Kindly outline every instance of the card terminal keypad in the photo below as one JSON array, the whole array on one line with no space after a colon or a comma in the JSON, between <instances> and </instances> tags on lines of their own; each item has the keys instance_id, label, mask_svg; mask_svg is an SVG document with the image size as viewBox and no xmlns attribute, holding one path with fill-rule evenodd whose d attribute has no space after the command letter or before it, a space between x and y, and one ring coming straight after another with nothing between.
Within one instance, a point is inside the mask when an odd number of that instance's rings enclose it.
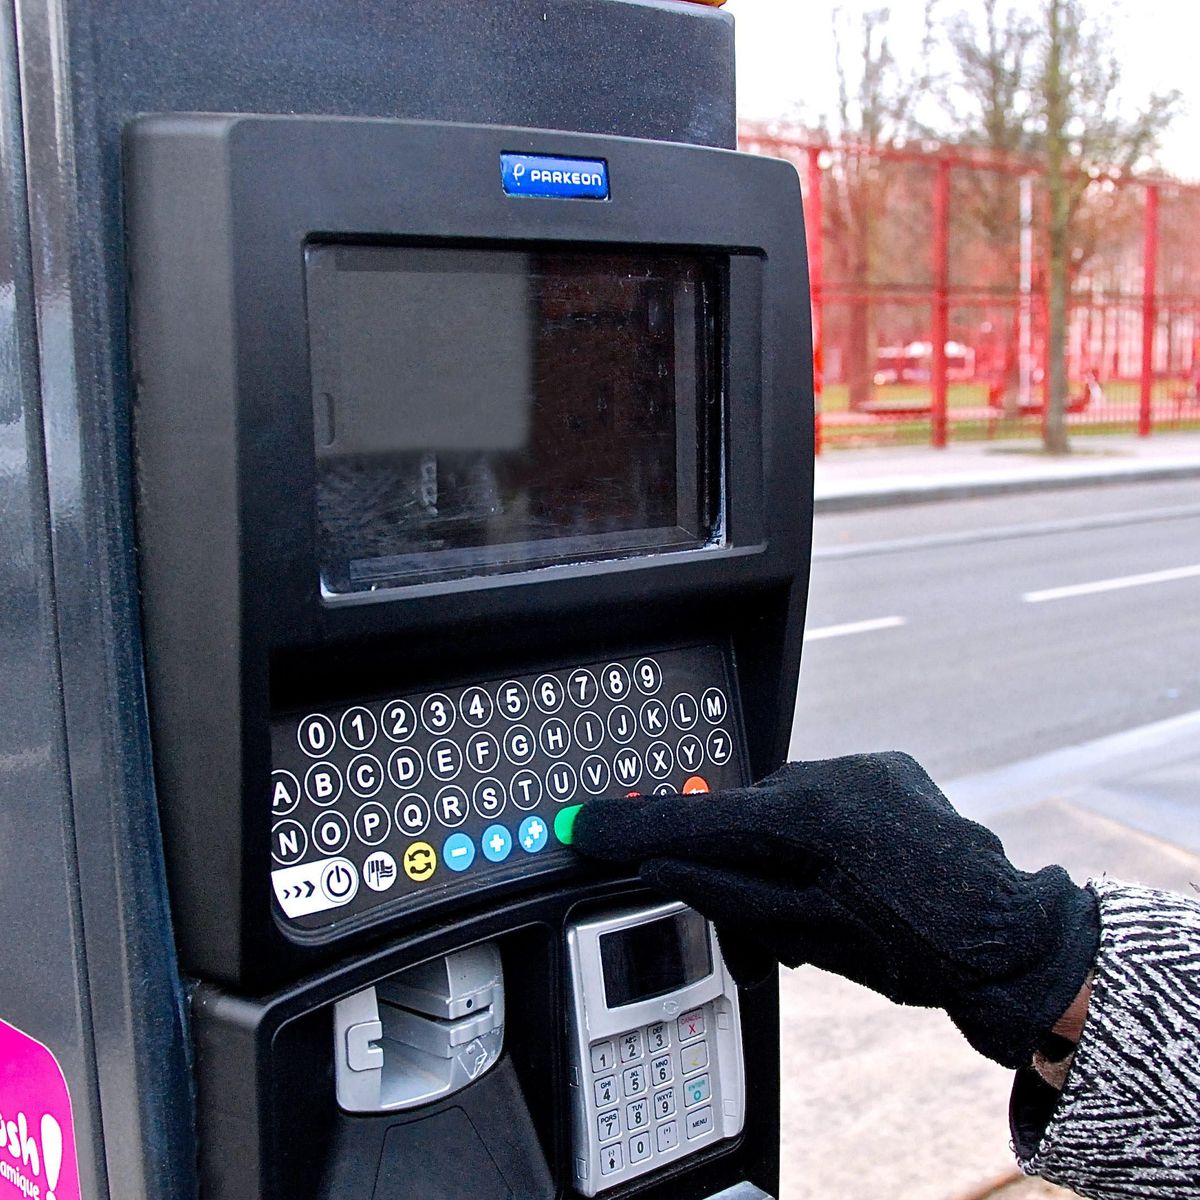
<instances>
[{"instance_id":1,"label":"card terminal keypad","mask_svg":"<svg viewBox=\"0 0 1200 1200\"><path fill-rule=\"evenodd\" d=\"M566 864L572 811L591 796L708 791L742 783L744 754L726 654L714 646L699 646L610 660L301 712L278 718L272 728L271 868L274 893L285 916L310 929L398 900L482 887Z\"/></svg>"},{"instance_id":2,"label":"card terminal keypad","mask_svg":"<svg viewBox=\"0 0 1200 1200\"><path fill-rule=\"evenodd\" d=\"M589 1046L591 1070L588 1092L595 1099L592 1111L600 1147L600 1177L615 1176L643 1163L633 1175L653 1169L682 1143L687 1150L697 1148L716 1131L712 1102L708 1033L714 1019L711 1001L686 1012L675 1020L659 1021L628 1032L615 1039L600 1039ZM651 1056L646 1062L620 1069L625 1046L647 1047Z\"/></svg>"}]
</instances>

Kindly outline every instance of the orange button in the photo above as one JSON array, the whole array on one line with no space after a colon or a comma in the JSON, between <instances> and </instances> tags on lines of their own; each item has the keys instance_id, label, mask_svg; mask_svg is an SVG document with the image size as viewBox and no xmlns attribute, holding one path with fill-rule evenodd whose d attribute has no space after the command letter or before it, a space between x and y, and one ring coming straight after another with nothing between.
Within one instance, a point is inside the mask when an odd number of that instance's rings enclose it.
<instances>
[{"instance_id":1,"label":"orange button","mask_svg":"<svg viewBox=\"0 0 1200 1200\"><path fill-rule=\"evenodd\" d=\"M630 791L626 793L626 798L636 798L641 797L642 793L636 791Z\"/></svg>"},{"instance_id":2,"label":"orange button","mask_svg":"<svg viewBox=\"0 0 1200 1200\"><path fill-rule=\"evenodd\" d=\"M697 775L688 779L684 784L682 790L683 794L707 793L711 790L707 780Z\"/></svg>"}]
</instances>

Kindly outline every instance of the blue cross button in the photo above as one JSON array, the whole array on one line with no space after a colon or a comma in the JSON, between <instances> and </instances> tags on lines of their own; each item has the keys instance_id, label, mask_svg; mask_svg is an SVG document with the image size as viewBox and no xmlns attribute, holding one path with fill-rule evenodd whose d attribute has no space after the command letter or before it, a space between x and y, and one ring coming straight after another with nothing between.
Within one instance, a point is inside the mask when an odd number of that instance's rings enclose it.
<instances>
[{"instance_id":1,"label":"blue cross button","mask_svg":"<svg viewBox=\"0 0 1200 1200\"><path fill-rule=\"evenodd\" d=\"M518 836L522 848L528 853L532 854L541 850L546 846L548 838L548 832L545 822L536 815L525 818L519 827Z\"/></svg>"},{"instance_id":2,"label":"blue cross button","mask_svg":"<svg viewBox=\"0 0 1200 1200\"><path fill-rule=\"evenodd\" d=\"M470 837L462 833L456 833L448 836L443 845L442 854L444 864L453 871L460 872L467 870L471 865L475 856L475 846Z\"/></svg>"},{"instance_id":3,"label":"blue cross button","mask_svg":"<svg viewBox=\"0 0 1200 1200\"><path fill-rule=\"evenodd\" d=\"M495 824L488 827L484 832L481 839L482 850L485 857L491 862L498 863L504 861L511 852L513 843L511 835L504 825Z\"/></svg>"}]
</instances>

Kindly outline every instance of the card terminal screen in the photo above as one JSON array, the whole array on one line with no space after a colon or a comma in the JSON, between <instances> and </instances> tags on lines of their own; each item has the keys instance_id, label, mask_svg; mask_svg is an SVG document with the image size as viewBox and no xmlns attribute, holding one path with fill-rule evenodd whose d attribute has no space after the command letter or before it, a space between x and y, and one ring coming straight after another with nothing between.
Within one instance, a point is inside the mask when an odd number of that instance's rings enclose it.
<instances>
[{"instance_id":1,"label":"card terminal screen","mask_svg":"<svg viewBox=\"0 0 1200 1200\"><path fill-rule=\"evenodd\" d=\"M688 910L654 921L602 934L599 940L606 1003L609 1008L616 1008L676 991L706 977L713 969L706 922L698 913Z\"/></svg>"},{"instance_id":2,"label":"card terminal screen","mask_svg":"<svg viewBox=\"0 0 1200 1200\"><path fill-rule=\"evenodd\" d=\"M674 252L481 249L313 244L306 249L307 298L313 391L318 558L325 599L384 587L707 545L720 534L719 262L711 256Z\"/></svg>"}]
</instances>

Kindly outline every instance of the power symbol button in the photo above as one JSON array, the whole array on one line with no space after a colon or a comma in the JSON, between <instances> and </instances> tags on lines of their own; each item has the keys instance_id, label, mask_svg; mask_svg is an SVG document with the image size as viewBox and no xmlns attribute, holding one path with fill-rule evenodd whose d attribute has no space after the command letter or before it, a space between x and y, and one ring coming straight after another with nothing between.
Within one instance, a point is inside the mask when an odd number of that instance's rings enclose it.
<instances>
[{"instance_id":1,"label":"power symbol button","mask_svg":"<svg viewBox=\"0 0 1200 1200\"><path fill-rule=\"evenodd\" d=\"M349 903L358 890L358 874L353 864L346 859L335 859L326 866L321 875L321 887L326 896L337 905Z\"/></svg>"}]
</instances>

